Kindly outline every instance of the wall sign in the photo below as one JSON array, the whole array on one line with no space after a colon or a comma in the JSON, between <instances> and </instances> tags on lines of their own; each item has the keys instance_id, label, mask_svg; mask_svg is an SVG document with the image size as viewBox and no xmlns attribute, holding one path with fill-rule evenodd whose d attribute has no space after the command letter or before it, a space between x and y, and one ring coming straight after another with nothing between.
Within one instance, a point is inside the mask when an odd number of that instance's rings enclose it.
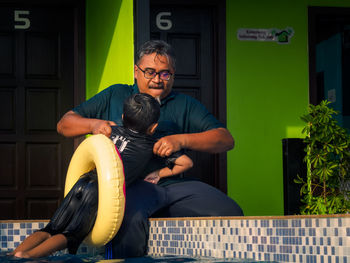
<instances>
[{"instance_id":1,"label":"wall sign","mask_svg":"<svg viewBox=\"0 0 350 263\"><path fill-rule=\"evenodd\" d=\"M280 30L281 29L256 29L244 28L238 29L237 34L237 38L242 41L271 41L276 42L279 44L289 44L290 40L294 34L294 32L293 28L289 27L288 28Z\"/></svg>"}]
</instances>

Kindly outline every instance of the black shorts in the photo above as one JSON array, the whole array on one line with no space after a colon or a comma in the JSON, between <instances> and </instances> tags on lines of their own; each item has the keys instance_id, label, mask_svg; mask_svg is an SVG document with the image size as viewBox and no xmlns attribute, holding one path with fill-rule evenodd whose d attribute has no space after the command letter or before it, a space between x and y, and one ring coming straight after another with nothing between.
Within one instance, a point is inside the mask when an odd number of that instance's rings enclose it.
<instances>
[{"instance_id":1,"label":"black shorts","mask_svg":"<svg viewBox=\"0 0 350 263\"><path fill-rule=\"evenodd\" d=\"M64 199L62 203L57 210L46 227L40 230L52 235L63 234L67 239L67 247L70 254L76 254L77 250L79 246L91 230L94 224L96 218L98 205L98 186L97 175L95 171L93 171L86 174L82 175Z\"/></svg>"}]
</instances>

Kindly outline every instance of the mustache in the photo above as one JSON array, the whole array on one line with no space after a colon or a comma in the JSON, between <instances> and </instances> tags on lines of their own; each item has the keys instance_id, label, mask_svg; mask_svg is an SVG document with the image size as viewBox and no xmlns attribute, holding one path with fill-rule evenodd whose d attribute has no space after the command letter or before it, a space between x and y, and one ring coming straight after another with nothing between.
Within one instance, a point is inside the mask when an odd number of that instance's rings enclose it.
<instances>
[{"instance_id":1,"label":"mustache","mask_svg":"<svg viewBox=\"0 0 350 263\"><path fill-rule=\"evenodd\" d=\"M164 89L164 85L159 85L157 86L149 86L150 89Z\"/></svg>"}]
</instances>

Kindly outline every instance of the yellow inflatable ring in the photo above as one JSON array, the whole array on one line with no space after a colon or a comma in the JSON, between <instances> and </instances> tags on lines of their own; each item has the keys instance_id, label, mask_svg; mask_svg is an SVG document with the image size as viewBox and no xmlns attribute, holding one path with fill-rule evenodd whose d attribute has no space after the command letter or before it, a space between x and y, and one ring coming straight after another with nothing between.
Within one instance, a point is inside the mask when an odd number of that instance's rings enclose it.
<instances>
[{"instance_id":1,"label":"yellow inflatable ring","mask_svg":"<svg viewBox=\"0 0 350 263\"><path fill-rule=\"evenodd\" d=\"M104 135L100 134L98 135L93 135L85 139L78 147L74 153L69 166L66 179L65 186L64 196L66 196L80 176L90 171L96 167L98 178L98 210L96 220L92 230L83 242L96 246L102 246L109 242L117 233L123 220L125 205L125 189L123 165L119 154L111 140Z\"/></svg>"}]
</instances>

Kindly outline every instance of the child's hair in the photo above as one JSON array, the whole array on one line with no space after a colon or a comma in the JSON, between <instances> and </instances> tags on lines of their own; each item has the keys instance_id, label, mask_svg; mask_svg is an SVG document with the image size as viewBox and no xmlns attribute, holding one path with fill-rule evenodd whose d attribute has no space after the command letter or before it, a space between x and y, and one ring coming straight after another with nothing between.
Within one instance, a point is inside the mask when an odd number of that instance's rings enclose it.
<instances>
[{"instance_id":1,"label":"child's hair","mask_svg":"<svg viewBox=\"0 0 350 263\"><path fill-rule=\"evenodd\" d=\"M160 106L157 100L150 95L145 93L137 93L139 94L134 94L129 97L124 101L123 110L123 123L124 127L128 128L141 133L146 133L149 127L153 124L157 123L160 116Z\"/></svg>"}]
</instances>

